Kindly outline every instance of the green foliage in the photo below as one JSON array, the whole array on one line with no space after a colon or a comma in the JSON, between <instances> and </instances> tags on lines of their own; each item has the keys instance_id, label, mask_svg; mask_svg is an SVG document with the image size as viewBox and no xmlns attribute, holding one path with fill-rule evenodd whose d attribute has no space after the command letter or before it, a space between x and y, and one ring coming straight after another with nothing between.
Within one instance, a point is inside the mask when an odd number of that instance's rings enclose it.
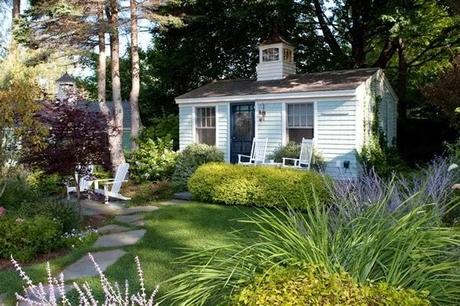
<instances>
[{"instance_id":1,"label":"green foliage","mask_svg":"<svg viewBox=\"0 0 460 306\"><path fill-rule=\"evenodd\" d=\"M131 197L131 201L129 201L129 206L137 206L150 205L160 200L170 199L172 197L173 193L171 185L168 181L161 181L153 183L146 183L133 185L123 186L123 192L126 196Z\"/></svg>"},{"instance_id":2,"label":"green foliage","mask_svg":"<svg viewBox=\"0 0 460 306\"><path fill-rule=\"evenodd\" d=\"M230 205L239 205L267 207L285 207L289 204L293 207L304 207L310 205L314 202L315 195L323 204L327 199L328 193L325 187L325 179L316 172L260 166L254 167L250 167L238 165L213 163L204 165L197 169L189 181L189 189L195 199L206 202L215 203L220 203Z\"/></svg>"},{"instance_id":3,"label":"green foliage","mask_svg":"<svg viewBox=\"0 0 460 306\"><path fill-rule=\"evenodd\" d=\"M375 103L372 107L372 117L368 120L370 121L369 134L370 136L359 153L358 158L362 165L369 170L373 169L380 176L384 178L389 178L393 173L405 171L408 168L400 157L396 147L392 144L389 144L384 133L380 127L380 116L379 112L381 100L381 96L375 96ZM367 128L368 122L365 125L365 133Z\"/></svg>"},{"instance_id":4,"label":"green foliage","mask_svg":"<svg viewBox=\"0 0 460 306\"><path fill-rule=\"evenodd\" d=\"M174 190L178 191L182 191L187 190L188 186L187 187L188 180L199 166L207 163L214 162L224 162L224 154L218 149L216 147L203 144L192 144L187 147L179 153L177 160L176 167L172 179L172 185Z\"/></svg>"},{"instance_id":5,"label":"green foliage","mask_svg":"<svg viewBox=\"0 0 460 306\"><path fill-rule=\"evenodd\" d=\"M316 305L375 305L398 306L414 306L431 305L427 298L428 292L416 292L412 290L401 290L382 283L372 284L357 284L347 272L337 273L330 273L318 267L308 266L303 268L291 269L276 268L270 271L265 275L257 276L254 282L243 289L235 298L235 305L244 306L270 305L275 306L289 305L293 306Z\"/></svg>"},{"instance_id":6,"label":"green foliage","mask_svg":"<svg viewBox=\"0 0 460 306\"><path fill-rule=\"evenodd\" d=\"M8 259L12 256L17 259L26 261L32 259L37 255L57 248L61 246L61 235L62 231L61 226L58 222L44 216L38 216L28 219L24 219L6 216L0 217L0 258L4 258Z\"/></svg>"},{"instance_id":7,"label":"green foliage","mask_svg":"<svg viewBox=\"0 0 460 306\"><path fill-rule=\"evenodd\" d=\"M0 181L0 187L3 188L3 192L0 195L0 205L8 209L18 209L23 203L28 202L32 202L38 200L40 195L35 188L27 183L27 177L22 173L17 174L17 175L4 179Z\"/></svg>"},{"instance_id":8,"label":"green foliage","mask_svg":"<svg viewBox=\"0 0 460 306\"><path fill-rule=\"evenodd\" d=\"M293 142L289 142L286 146L282 146L275 150L272 154L270 158L275 160L275 162L282 162L282 157L289 158L299 158L301 148L300 144ZM313 153L312 162L312 167L318 170L323 170L325 167L325 163L323 158L319 152L314 149Z\"/></svg>"},{"instance_id":9,"label":"green foliage","mask_svg":"<svg viewBox=\"0 0 460 306\"><path fill-rule=\"evenodd\" d=\"M34 202L29 202L23 203L17 211L16 215L21 218L32 218L35 216L43 216L55 221L60 224L60 228L61 228L63 232L69 232L75 229L78 229L80 225L79 220L78 213L74 204L71 204L66 202L48 198L43 198Z\"/></svg>"},{"instance_id":10,"label":"green foliage","mask_svg":"<svg viewBox=\"0 0 460 306\"><path fill-rule=\"evenodd\" d=\"M173 147L176 151L178 149L179 141L179 119L178 115L172 114L167 115L165 114L160 117L154 117L151 121L149 127L143 129L140 138L143 140L150 139L165 138L169 138L173 140Z\"/></svg>"},{"instance_id":11,"label":"green foliage","mask_svg":"<svg viewBox=\"0 0 460 306\"><path fill-rule=\"evenodd\" d=\"M131 154L128 159L131 165L131 172L132 178L138 182L153 181L165 180L171 178L172 174L173 174L177 155L172 149L172 141L168 138L158 138L157 140L149 139L138 143L138 149Z\"/></svg>"},{"instance_id":12,"label":"green foliage","mask_svg":"<svg viewBox=\"0 0 460 306\"><path fill-rule=\"evenodd\" d=\"M62 179L59 175L55 174L50 175L46 174L42 171L34 171L27 176L26 181L29 186L34 189L38 192L43 195L63 195L65 191L63 186Z\"/></svg>"},{"instance_id":13,"label":"green foliage","mask_svg":"<svg viewBox=\"0 0 460 306\"><path fill-rule=\"evenodd\" d=\"M383 282L394 288L414 290L418 292L429 292L428 300L437 305L457 305L460 298L459 252L460 244L460 235L458 229L441 227L440 216L432 212L428 205L417 205L418 198L416 195L405 200L398 209L390 209L391 199L390 194L395 185L389 184L386 196L354 214L350 214L348 205L329 207L318 201L311 205L304 205L304 211L262 210L241 222L256 226L256 240L245 239L245 233L238 232L231 243L197 252L192 252L183 258L181 264L189 266L187 271L171 279L175 287L168 294L174 305L224 305L230 295L254 283L257 276L280 266L291 268L310 266L322 266L325 272L332 274L346 272L359 284Z\"/></svg>"}]
</instances>

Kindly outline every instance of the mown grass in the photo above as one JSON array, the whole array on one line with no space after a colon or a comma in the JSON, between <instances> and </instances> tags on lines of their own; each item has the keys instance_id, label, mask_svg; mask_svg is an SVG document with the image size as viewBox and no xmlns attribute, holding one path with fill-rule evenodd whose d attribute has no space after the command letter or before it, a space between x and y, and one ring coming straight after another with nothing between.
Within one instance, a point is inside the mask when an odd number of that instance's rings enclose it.
<instances>
[{"instance_id":1,"label":"mown grass","mask_svg":"<svg viewBox=\"0 0 460 306\"><path fill-rule=\"evenodd\" d=\"M109 279L123 283L126 278L135 290L137 286L138 278L134 261L134 256L139 256L144 271L146 286L152 290L160 284L160 293L169 291L172 285L164 282L168 279L184 271L186 267L178 264L177 259L190 251L197 251L206 249L215 245L221 245L230 241L231 237L230 233L237 230L250 239L252 235L252 225L238 222L236 221L255 214L257 210L253 208L229 207L197 203L191 203L179 206L164 206L159 210L147 215L145 225L147 232L143 239L135 245L123 249L128 252L114 265L109 268L106 273ZM14 271L0 271L0 292L8 294L11 299L16 291L21 290L22 284L19 278ZM54 271L59 271L85 254L90 248L86 248L52 261L51 266ZM38 264L26 269L34 281L42 281L46 280L45 264ZM97 279L87 279L88 282L97 289Z\"/></svg>"}]
</instances>

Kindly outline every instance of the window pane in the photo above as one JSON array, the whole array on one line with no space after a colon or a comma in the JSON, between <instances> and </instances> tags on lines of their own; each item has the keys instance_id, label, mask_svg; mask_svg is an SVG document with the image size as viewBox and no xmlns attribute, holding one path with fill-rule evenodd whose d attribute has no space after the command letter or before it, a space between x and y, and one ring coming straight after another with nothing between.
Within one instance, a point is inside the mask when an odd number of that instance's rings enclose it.
<instances>
[{"instance_id":1,"label":"window pane","mask_svg":"<svg viewBox=\"0 0 460 306\"><path fill-rule=\"evenodd\" d=\"M279 49L277 48L267 48L269 49L264 49L262 52L262 59L264 62L269 61L278 61L279 59Z\"/></svg>"},{"instance_id":2,"label":"window pane","mask_svg":"<svg viewBox=\"0 0 460 306\"><path fill-rule=\"evenodd\" d=\"M210 145L215 145L215 135L216 131L215 128L197 128L197 137L198 143Z\"/></svg>"},{"instance_id":3,"label":"window pane","mask_svg":"<svg viewBox=\"0 0 460 306\"><path fill-rule=\"evenodd\" d=\"M314 133L313 129L305 129L296 128L292 129L288 129L288 137L290 142L295 142L300 144L302 140L302 138L309 139L313 139L314 135Z\"/></svg>"},{"instance_id":4,"label":"window pane","mask_svg":"<svg viewBox=\"0 0 460 306\"><path fill-rule=\"evenodd\" d=\"M216 126L215 107L201 107L196 109L196 134L197 142L210 145L215 145L216 131Z\"/></svg>"},{"instance_id":5,"label":"window pane","mask_svg":"<svg viewBox=\"0 0 460 306\"><path fill-rule=\"evenodd\" d=\"M314 116L313 103L301 103L297 104L288 104L287 110L288 114L287 115L287 119L288 127L293 128L309 128L313 127Z\"/></svg>"}]
</instances>

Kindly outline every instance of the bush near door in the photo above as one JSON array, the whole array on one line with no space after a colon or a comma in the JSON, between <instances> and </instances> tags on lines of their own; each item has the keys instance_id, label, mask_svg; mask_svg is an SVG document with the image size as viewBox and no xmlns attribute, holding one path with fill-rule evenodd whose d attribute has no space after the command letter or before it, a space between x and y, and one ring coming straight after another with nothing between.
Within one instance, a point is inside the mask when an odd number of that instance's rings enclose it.
<instances>
[{"instance_id":1,"label":"bush near door","mask_svg":"<svg viewBox=\"0 0 460 306\"><path fill-rule=\"evenodd\" d=\"M195 199L206 202L226 204L229 205L240 205L266 207L285 207L289 204L292 207L301 208L313 203L315 195L322 203L326 201L329 196L324 182L325 178L316 172L259 166L251 167L218 163L213 163L200 166L189 181L189 189Z\"/></svg>"},{"instance_id":2,"label":"bush near door","mask_svg":"<svg viewBox=\"0 0 460 306\"><path fill-rule=\"evenodd\" d=\"M224 154L218 149L216 147L203 144L192 144L187 147L179 153L176 164L176 168L173 175L172 180L172 185L175 191L186 191L188 186L187 185L188 180L199 166L207 163L214 162L224 162Z\"/></svg>"}]
</instances>

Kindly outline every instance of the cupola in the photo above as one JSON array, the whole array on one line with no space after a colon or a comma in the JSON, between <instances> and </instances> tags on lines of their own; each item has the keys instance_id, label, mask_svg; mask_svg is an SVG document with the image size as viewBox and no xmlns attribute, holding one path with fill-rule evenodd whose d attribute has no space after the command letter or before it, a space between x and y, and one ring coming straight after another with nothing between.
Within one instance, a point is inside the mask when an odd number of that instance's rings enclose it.
<instances>
[{"instance_id":1,"label":"cupola","mask_svg":"<svg viewBox=\"0 0 460 306\"><path fill-rule=\"evenodd\" d=\"M257 81L282 79L289 75L297 73L294 61L294 47L278 34L273 34L266 40L261 43L259 47L259 62L256 69L257 73Z\"/></svg>"},{"instance_id":2,"label":"cupola","mask_svg":"<svg viewBox=\"0 0 460 306\"><path fill-rule=\"evenodd\" d=\"M76 82L74 78L66 72L66 73L59 78L56 82L57 86L57 91L56 98L59 100L63 100L67 98L69 94L69 93L74 91L76 87Z\"/></svg>"}]
</instances>

